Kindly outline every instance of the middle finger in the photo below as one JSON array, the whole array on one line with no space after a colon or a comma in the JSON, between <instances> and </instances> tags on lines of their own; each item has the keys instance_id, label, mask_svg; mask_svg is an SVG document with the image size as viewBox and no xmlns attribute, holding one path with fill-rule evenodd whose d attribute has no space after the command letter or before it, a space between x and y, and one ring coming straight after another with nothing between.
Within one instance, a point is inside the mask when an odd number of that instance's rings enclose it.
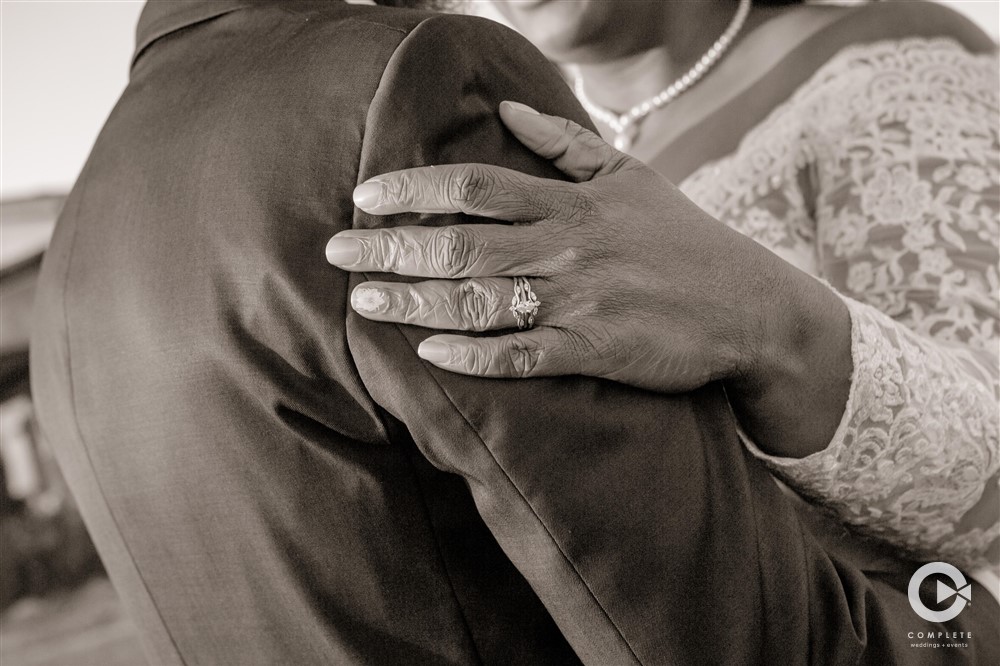
<instances>
[{"instance_id":1,"label":"middle finger","mask_svg":"<svg viewBox=\"0 0 1000 666\"><path fill-rule=\"evenodd\" d=\"M451 279L469 277L529 275L549 275L563 268L565 263L575 257L575 251L565 249L561 252L549 225L540 223L526 226L490 225L455 225L443 227L423 227L415 226L373 230L350 230L339 233L328 242L326 250L327 259L332 264L351 272L384 272L410 276Z\"/></svg>"}]
</instances>

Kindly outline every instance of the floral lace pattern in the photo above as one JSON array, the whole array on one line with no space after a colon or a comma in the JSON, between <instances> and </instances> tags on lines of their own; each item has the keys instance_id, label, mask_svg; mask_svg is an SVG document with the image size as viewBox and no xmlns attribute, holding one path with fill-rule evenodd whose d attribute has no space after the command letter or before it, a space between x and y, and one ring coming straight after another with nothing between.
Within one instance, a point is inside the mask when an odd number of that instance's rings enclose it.
<instances>
[{"instance_id":1,"label":"floral lace pattern","mask_svg":"<svg viewBox=\"0 0 1000 666\"><path fill-rule=\"evenodd\" d=\"M1000 483L998 351L1000 344L1000 289L998 243L1000 232L1000 152L997 61L994 55L972 55L953 40L917 38L846 47L744 139L735 154L697 170L681 188L708 212L834 287L848 305L852 320L853 379L845 414L830 446L804 459L767 457L748 441L748 447L793 489L834 511L845 522L920 556L941 559L970 567L985 565L988 548L1000 537L997 510L973 511L988 486Z\"/></svg>"}]
</instances>

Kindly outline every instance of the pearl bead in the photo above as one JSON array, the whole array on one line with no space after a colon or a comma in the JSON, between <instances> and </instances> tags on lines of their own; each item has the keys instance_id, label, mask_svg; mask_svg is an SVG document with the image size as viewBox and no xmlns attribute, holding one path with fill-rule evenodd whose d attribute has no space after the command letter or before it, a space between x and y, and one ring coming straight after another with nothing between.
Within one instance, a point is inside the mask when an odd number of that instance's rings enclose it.
<instances>
[{"instance_id":1,"label":"pearl bead","mask_svg":"<svg viewBox=\"0 0 1000 666\"><path fill-rule=\"evenodd\" d=\"M625 130L640 121L655 108L659 109L671 102L693 85L717 62L743 27L751 6L751 0L739 0L739 5L736 13L726 30L688 72L675 81L668 87L650 99L636 105L620 116L598 106L589 100L584 89L583 80L577 70L574 82L574 92L583 106L592 117L610 127L616 134L613 143L618 150L626 150L631 147L632 139L626 135Z\"/></svg>"}]
</instances>

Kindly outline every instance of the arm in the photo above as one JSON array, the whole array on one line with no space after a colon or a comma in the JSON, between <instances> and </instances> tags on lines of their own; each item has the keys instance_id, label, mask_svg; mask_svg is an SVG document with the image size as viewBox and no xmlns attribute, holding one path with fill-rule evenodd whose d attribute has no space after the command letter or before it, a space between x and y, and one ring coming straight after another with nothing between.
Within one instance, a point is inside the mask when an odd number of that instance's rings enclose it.
<instances>
[{"instance_id":1,"label":"arm","mask_svg":"<svg viewBox=\"0 0 1000 666\"><path fill-rule=\"evenodd\" d=\"M806 458L800 463L774 463L801 493L821 497L845 519L921 556L946 552L965 565L983 560L997 518L989 496L971 513L997 463L990 352L968 350L995 338L996 304L986 296L964 303L971 289L945 278L941 292L960 305L933 303L948 317L971 311L974 336L966 340L942 329L910 339L903 323L883 319L891 355L917 348L909 365L934 376L898 378L898 391L885 392L887 368L880 367L862 320L871 313L701 210L646 166L611 149L591 133L561 118L505 107L504 121L526 146L554 162L577 186L476 164L382 174L355 191L362 208L383 215L407 211L468 213L531 224L515 231L501 225L453 226L444 234L413 228L393 233L354 233L333 243L354 250L334 261L355 270L387 270L442 279L404 287L372 282L365 288L383 294L379 307L364 310L365 317L454 330L503 330L512 326L504 302L512 291L510 275L530 275L543 303L534 330L482 339L440 334L420 345L421 356L439 367L470 375L534 377L571 374L593 375L665 392L683 392L722 379L745 431L773 455ZM973 146L989 159L997 140L982 120L983 109L997 108L988 73L971 74L987 89L974 100L963 100L963 83L942 98L936 60L927 82L906 77L921 72L919 56L910 67L870 83L872 68L861 65L816 88L826 105L795 108L798 119L822 119L823 128L804 128L820 172L819 217L842 214L850 224L878 223L871 240L905 247L926 242L908 264L872 243L872 257L885 262L882 279L902 280L908 271L956 260L981 273L970 286L995 284L996 235L989 196L961 196L956 187L942 186L936 198L911 181L922 170L942 182L948 178L942 160L967 174L983 167L968 163ZM831 454L860 427L862 441L878 432L863 420L888 422L901 400L919 417L913 427L927 442L913 449L911 432L889 431L881 448L913 455L905 472L883 462L873 483L861 484ZM942 118L961 118L956 140L973 144L938 148L909 129L908 120L921 109ZM964 241L941 216L945 201L956 196L971 237ZM941 428L940 382L963 410L953 429ZM948 541L967 513L978 531L968 532L976 544L950 551ZM915 237L910 228L923 219L936 220L942 246ZM854 399L863 386L883 403L872 419L866 399ZM936 288L923 275L911 285L922 296ZM866 466L869 455L863 446L850 449ZM966 348L948 352L934 336ZM826 271L834 281L848 272L831 266ZM942 473L914 477L914 472L932 466ZM866 134L883 122L890 125L873 138ZM862 506L863 520L849 515L852 506ZM920 358L921 354L939 362L939 372ZM852 96L845 87L860 83L863 89ZM887 483L891 489L885 498L875 491ZM951 52L975 60L954 44ZM938 508L924 511L930 497ZM875 105L858 102L877 95Z\"/></svg>"},{"instance_id":2,"label":"arm","mask_svg":"<svg viewBox=\"0 0 1000 666\"><path fill-rule=\"evenodd\" d=\"M820 140L816 205L823 273L838 293L817 283L812 292L824 291L801 309L821 313L815 324L804 318L781 321L807 325L783 332L783 340L800 339L763 356L751 383L726 387L746 433L774 458L757 452L788 484L832 509L848 523L924 557L939 557L968 567L997 561L998 512L997 267L998 164L996 70L992 57L975 57L957 48L934 49L935 65L920 64L923 48L911 44L891 84L874 86L871 74L856 74L850 88L822 100ZM853 111L847 105L870 91L882 95L871 110Z\"/></svg>"},{"instance_id":3,"label":"arm","mask_svg":"<svg viewBox=\"0 0 1000 666\"><path fill-rule=\"evenodd\" d=\"M582 661L595 664L748 663L786 651L801 654L808 650L805 622L816 614L805 609L811 599L831 604L821 633L830 638L829 651L854 656L861 648L847 613L865 593L857 578L830 583L853 600L847 604L821 595L793 592L788 622L766 621L759 608L783 603L788 591L838 578L838 571L817 561L822 573L806 579L802 557L821 558L815 547L799 539L774 539L757 516L786 517L792 530L799 529L766 472L742 452L722 393L714 386L690 395L666 396L599 379L575 377L516 382L460 376L425 363L415 353L428 334L415 326L383 324L351 312L347 318L351 351L366 387L384 408L403 423L424 455L436 466L464 477L484 520L512 562L528 580ZM519 144L497 119L499 101L513 99L590 124L556 71L525 40L494 24L465 17L444 16L426 21L397 50L370 109L358 181L392 170L433 164L435 172L445 172L449 164L483 161L550 179L562 179L557 169ZM463 216L371 215L358 209L352 235L370 229L379 234L414 224L431 233L437 225L478 220ZM352 287L376 278L402 287L413 281L373 270L352 274ZM721 646L713 639L719 626L738 627L739 636ZM758 552L772 553L766 572L759 567ZM814 635L813 644L828 644Z\"/></svg>"},{"instance_id":4,"label":"arm","mask_svg":"<svg viewBox=\"0 0 1000 666\"><path fill-rule=\"evenodd\" d=\"M635 290L640 278L654 274L639 259L665 266L664 246L679 266L687 254L716 268L731 262L731 255L707 256L700 236L684 240L680 231L705 231L737 246L757 246L679 198L642 208L649 192L664 192L670 185L566 120L501 107L508 135L495 112L505 98L590 124L558 76L530 46L505 30L466 18L444 17L427 21L399 48L370 109L356 200L374 183L385 198L356 211L354 229L333 236L328 257L352 271L353 295L365 298L347 318L351 351L366 387L383 408L404 424L423 454L437 467L464 477L481 514L512 562L529 581L581 659L588 663L773 663L786 660L853 663L864 650L884 654L895 597L875 587L851 565L834 562L815 542L768 474L738 443L734 421L717 383L706 384L701 370L661 374L698 390L659 393L608 380L621 359L658 372L659 360L619 347L624 356L597 358L592 367L557 346L504 347L515 335L475 335L457 341L478 350L520 350L521 366L501 354L466 368L420 360L429 333L410 324L479 331L511 329L510 294L502 278L414 281L412 276L459 278L469 274L461 259L471 256L487 268L512 257L517 247L500 245L500 256L478 251L477 239L489 247L516 234L553 233L530 245L563 260L524 265L546 306L533 333L586 343L586 339L549 323L592 319L594 283L613 287L607 302L620 307L636 301L646 315L657 303ZM565 231L553 221L514 228L480 219L520 220L552 205L547 197L569 193L568 202L591 202L592 218ZM602 217L599 181L627 183L633 188L610 199L617 217ZM694 338L673 324L651 327L652 335L682 342ZM583 182L591 170L603 171L594 188L567 184L555 167ZM563 266L596 266L597 276L579 270L562 285L554 274ZM471 376L513 370L536 377L525 382ZM598 238L582 243L572 233L584 227ZM613 323L642 321L616 309ZM599 260L601 249L633 263ZM591 377L541 378L547 374L595 374ZM557 360L580 362L571 370L551 365ZM718 626L729 627L728 641L718 642ZM664 225L664 215L673 212L676 226ZM652 293L680 295L676 287ZM612 372L595 366L610 359ZM649 222L638 230L626 223ZM714 313L700 304L695 313Z\"/></svg>"}]
</instances>

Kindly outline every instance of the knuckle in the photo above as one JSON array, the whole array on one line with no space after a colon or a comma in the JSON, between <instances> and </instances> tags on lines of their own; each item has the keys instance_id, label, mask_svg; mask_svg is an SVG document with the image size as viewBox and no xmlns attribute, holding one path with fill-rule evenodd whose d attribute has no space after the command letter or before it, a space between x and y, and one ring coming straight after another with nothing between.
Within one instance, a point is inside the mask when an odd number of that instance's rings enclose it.
<instances>
[{"instance_id":1,"label":"knuckle","mask_svg":"<svg viewBox=\"0 0 1000 666\"><path fill-rule=\"evenodd\" d=\"M570 198L568 209L570 214L570 221L580 223L591 221L598 216L598 211L599 205L597 197L590 187L585 186L573 188Z\"/></svg>"},{"instance_id":2,"label":"knuckle","mask_svg":"<svg viewBox=\"0 0 1000 666\"><path fill-rule=\"evenodd\" d=\"M569 138L564 134L548 136L538 145L537 150L551 159L556 160L560 158L564 155L569 144Z\"/></svg>"},{"instance_id":3,"label":"knuckle","mask_svg":"<svg viewBox=\"0 0 1000 666\"><path fill-rule=\"evenodd\" d=\"M495 180L488 172L475 165L466 165L456 171L450 183L448 198L461 208L474 210L481 208L490 197L496 185Z\"/></svg>"},{"instance_id":4,"label":"knuckle","mask_svg":"<svg viewBox=\"0 0 1000 666\"><path fill-rule=\"evenodd\" d=\"M452 305L456 321L462 328L477 331L488 330L493 325L499 311L500 302L496 292L480 281L473 279L462 285L455 293L456 302Z\"/></svg>"},{"instance_id":5,"label":"knuckle","mask_svg":"<svg viewBox=\"0 0 1000 666\"><path fill-rule=\"evenodd\" d=\"M605 145L603 141L592 132L575 122L567 119L566 132L571 138L574 141L583 143L589 147L595 147L599 145Z\"/></svg>"},{"instance_id":6,"label":"knuckle","mask_svg":"<svg viewBox=\"0 0 1000 666\"><path fill-rule=\"evenodd\" d=\"M423 190L421 183L424 181L412 173L403 171L384 183L383 192L383 198L385 202L394 204L405 207L410 206L418 199L419 193Z\"/></svg>"},{"instance_id":7,"label":"knuckle","mask_svg":"<svg viewBox=\"0 0 1000 666\"><path fill-rule=\"evenodd\" d=\"M450 226L440 228L433 236L428 259L444 277L454 279L462 276L477 263L482 254L482 247L478 235L470 228L463 226Z\"/></svg>"},{"instance_id":8,"label":"knuckle","mask_svg":"<svg viewBox=\"0 0 1000 666\"><path fill-rule=\"evenodd\" d=\"M544 350L532 339L516 335L501 339L497 356L500 372L506 376L519 377L528 377L536 371L540 364Z\"/></svg>"},{"instance_id":9,"label":"knuckle","mask_svg":"<svg viewBox=\"0 0 1000 666\"><path fill-rule=\"evenodd\" d=\"M596 133L572 121L562 119L563 126L561 134L552 138L547 147L557 160L565 160L565 166L576 180L588 181L599 175L616 172L629 166L634 161L629 156L616 150Z\"/></svg>"},{"instance_id":10,"label":"knuckle","mask_svg":"<svg viewBox=\"0 0 1000 666\"><path fill-rule=\"evenodd\" d=\"M591 358L598 355L601 346L594 342L595 336L585 330L585 327L581 327L581 330L572 330L568 329L564 331L563 345L567 352L573 357L582 360Z\"/></svg>"},{"instance_id":11,"label":"knuckle","mask_svg":"<svg viewBox=\"0 0 1000 666\"><path fill-rule=\"evenodd\" d=\"M464 372L471 375L487 375L491 366L490 355L485 347L480 345L469 345L460 350L454 364Z\"/></svg>"},{"instance_id":12,"label":"knuckle","mask_svg":"<svg viewBox=\"0 0 1000 666\"><path fill-rule=\"evenodd\" d=\"M565 139L565 150L574 145L581 145L590 149L598 149L608 146L600 137L574 121L567 119L561 119L564 125L562 133Z\"/></svg>"},{"instance_id":13,"label":"knuckle","mask_svg":"<svg viewBox=\"0 0 1000 666\"><path fill-rule=\"evenodd\" d=\"M585 326L575 329L562 329L560 344L562 362L577 374L611 359L617 358L614 335L609 337L596 335Z\"/></svg>"},{"instance_id":14,"label":"knuckle","mask_svg":"<svg viewBox=\"0 0 1000 666\"><path fill-rule=\"evenodd\" d=\"M411 288L406 290L405 294L398 305L400 317L404 323L413 324L420 324L428 317L431 310L431 305L427 298L417 289Z\"/></svg>"},{"instance_id":15,"label":"knuckle","mask_svg":"<svg viewBox=\"0 0 1000 666\"><path fill-rule=\"evenodd\" d=\"M384 272L397 272L404 263L406 254L405 248L407 244L400 242L395 230L385 229L377 232L362 241L362 249L361 253L364 258L380 267Z\"/></svg>"},{"instance_id":16,"label":"knuckle","mask_svg":"<svg viewBox=\"0 0 1000 666\"><path fill-rule=\"evenodd\" d=\"M638 165L632 157L625 153L620 152L605 143L603 150L607 153L606 165L604 169L605 172L613 173L618 172L635 169Z\"/></svg>"},{"instance_id":17,"label":"knuckle","mask_svg":"<svg viewBox=\"0 0 1000 666\"><path fill-rule=\"evenodd\" d=\"M567 224L572 226L588 224L601 220L601 202L598 193L590 186L586 184L577 184L562 188L549 190L545 198L545 217L561 224ZM559 233L565 232L565 228L560 228Z\"/></svg>"},{"instance_id":18,"label":"knuckle","mask_svg":"<svg viewBox=\"0 0 1000 666\"><path fill-rule=\"evenodd\" d=\"M645 319L644 297L639 295L634 289L630 289L627 283L609 275L603 281L603 286L590 290L590 297L595 315L594 320L630 322L639 318ZM596 330L592 333L601 333Z\"/></svg>"},{"instance_id":19,"label":"knuckle","mask_svg":"<svg viewBox=\"0 0 1000 666\"><path fill-rule=\"evenodd\" d=\"M501 211L514 219L518 219L531 214L539 207L530 193L525 190L525 183L522 178L506 173L493 171L480 165L465 165L457 171L450 183L446 197L454 207L471 214L496 212Z\"/></svg>"},{"instance_id":20,"label":"knuckle","mask_svg":"<svg viewBox=\"0 0 1000 666\"><path fill-rule=\"evenodd\" d=\"M555 120L560 127L562 134L571 138L578 136L583 131L585 131L581 125L570 119L563 117L554 117L551 119Z\"/></svg>"},{"instance_id":21,"label":"knuckle","mask_svg":"<svg viewBox=\"0 0 1000 666\"><path fill-rule=\"evenodd\" d=\"M543 190L529 197L523 202L524 214L531 217L529 218L542 220L555 218L560 212L557 198L550 193Z\"/></svg>"},{"instance_id":22,"label":"knuckle","mask_svg":"<svg viewBox=\"0 0 1000 666\"><path fill-rule=\"evenodd\" d=\"M557 160L564 158L576 140L584 130L580 125L568 119L560 117L553 117L552 121L556 123L559 127L559 131L550 136L542 146L548 156L550 154L552 159Z\"/></svg>"},{"instance_id":23,"label":"knuckle","mask_svg":"<svg viewBox=\"0 0 1000 666\"><path fill-rule=\"evenodd\" d=\"M586 151L594 156L596 164L601 164L622 159L628 159L626 155L618 153L602 138L597 134L585 128L574 122L570 121L566 131L570 138L570 143L583 147Z\"/></svg>"}]
</instances>

